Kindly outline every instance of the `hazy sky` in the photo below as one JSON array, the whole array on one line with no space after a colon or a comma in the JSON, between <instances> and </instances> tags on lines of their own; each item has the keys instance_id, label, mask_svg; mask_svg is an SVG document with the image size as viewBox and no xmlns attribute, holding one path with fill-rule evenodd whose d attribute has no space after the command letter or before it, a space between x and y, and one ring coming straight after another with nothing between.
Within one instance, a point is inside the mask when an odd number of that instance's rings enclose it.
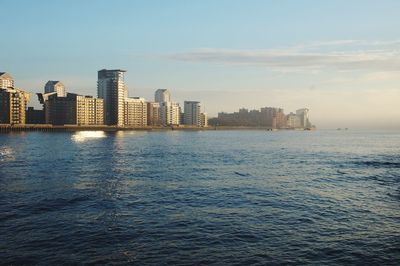
<instances>
[{"instance_id":1,"label":"hazy sky","mask_svg":"<svg viewBox=\"0 0 400 266\"><path fill-rule=\"evenodd\" d=\"M121 68L127 70L126 79L130 96L141 96L152 101L155 88L166 88L170 90L174 101L200 100L211 117L222 111L231 112L241 107L258 108L265 106L283 107L286 113L304 107L309 107L311 120L320 128L339 127L373 127L400 128L400 1L364 0L307 1L227 0L136 1L128 0L98 1L66 0L36 1L0 0L1 17L0 60L0 71L9 72L14 78L17 86L32 92L41 92L47 80L60 80L67 86L67 91L96 96L97 70L104 68Z\"/></svg>"}]
</instances>

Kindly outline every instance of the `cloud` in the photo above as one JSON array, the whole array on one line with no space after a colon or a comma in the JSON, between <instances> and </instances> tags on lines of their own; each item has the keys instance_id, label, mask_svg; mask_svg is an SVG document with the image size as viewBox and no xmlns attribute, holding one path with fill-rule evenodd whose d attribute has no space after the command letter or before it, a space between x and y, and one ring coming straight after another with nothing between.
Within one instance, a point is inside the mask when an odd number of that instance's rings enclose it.
<instances>
[{"instance_id":1,"label":"cloud","mask_svg":"<svg viewBox=\"0 0 400 266\"><path fill-rule=\"evenodd\" d=\"M313 43L308 45L302 45L280 49L250 50L228 49L202 49L186 52L176 53L167 55L167 59L186 62L195 62L212 63L230 65L245 65L265 67L274 70L288 71L293 70L317 70L331 68L345 71L354 70L391 71L400 69L400 50L393 46L400 46L400 41L382 42L369 42L353 40L341 40L337 41ZM347 46L344 51L317 51L330 46L346 46L349 45L361 47L370 49L355 49L349 50Z\"/></svg>"}]
</instances>

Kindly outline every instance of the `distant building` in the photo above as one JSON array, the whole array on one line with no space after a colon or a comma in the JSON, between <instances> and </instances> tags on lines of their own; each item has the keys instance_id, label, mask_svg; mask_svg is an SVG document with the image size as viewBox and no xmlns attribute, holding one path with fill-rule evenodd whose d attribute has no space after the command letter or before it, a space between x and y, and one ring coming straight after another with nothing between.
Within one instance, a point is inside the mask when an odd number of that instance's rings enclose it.
<instances>
[{"instance_id":1,"label":"distant building","mask_svg":"<svg viewBox=\"0 0 400 266\"><path fill-rule=\"evenodd\" d=\"M309 120L309 114L308 116L309 110L310 109L304 108L296 110L296 114L299 118L300 119L300 123L301 127L306 128L310 128L312 126Z\"/></svg>"},{"instance_id":2,"label":"distant building","mask_svg":"<svg viewBox=\"0 0 400 266\"><path fill-rule=\"evenodd\" d=\"M26 124L26 112L27 104L30 99L30 95L28 92L18 89L14 87L14 81L11 75L4 72L0 72L0 124Z\"/></svg>"},{"instance_id":3,"label":"distant building","mask_svg":"<svg viewBox=\"0 0 400 266\"><path fill-rule=\"evenodd\" d=\"M202 113L200 114L201 118L201 127L208 127L208 118L207 113Z\"/></svg>"},{"instance_id":4,"label":"distant building","mask_svg":"<svg viewBox=\"0 0 400 266\"><path fill-rule=\"evenodd\" d=\"M161 125L160 108L160 103L156 102L147 102L147 125L152 126L159 126Z\"/></svg>"},{"instance_id":5,"label":"distant building","mask_svg":"<svg viewBox=\"0 0 400 266\"><path fill-rule=\"evenodd\" d=\"M65 86L59 81L48 81L45 85L44 90L45 94L48 93L56 92L59 97L64 97L65 95Z\"/></svg>"},{"instance_id":6,"label":"distant building","mask_svg":"<svg viewBox=\"0 0 400 266\"><path fill-rule=\"evenodd\" d=\"M301 125L300 117L297 115L291 112L291 113L287 115L287 127L290 128L299 128L303 127Z\"/></svg>"},{"instance_id":7,"label":"distant building","mask_svg":"<svg viewBox=\"0 0 400 266\"><path fill-rule=\"evenodd\" d=\"M98 82L97 86L98 90L98 98L104 99L104 116L106 125L112 125L123 126L125 122L124 114L125 100L127 98L128 94L124 81L124 73L127 71L118 69L114 70L108 70L105 69L98 71Z\"/></svg>"},{"instance_id":8,"label":"distant building","mask_svg":"<svg viewBox=\"0 0 400 266\"><path fill-rule=\"evenodd\" d=\"M171 96L170 92L166 89L157 89L155 93L155 102L161 103L164 102L171 102Z\"/></svg>"},{"instance_id":9,"label":"distant building","mask_svg":"<svg viewBox=\"0 0 400 266\"><path fill-rule=\"evenodd\" d=\"M147 103L146 103L144 98L138 97L130 97L132 98L127 98L125 102L125 124L126 126L135 127L143 127L147 126Z\"/></svg>"},{"instance_id":10,"label":"distant building","mask_svg":"<svg viewBox=\"0 0 400 266\"><path fill-rule=\"evenodd\" d=\"M0 89L14 88L14 81L11 75L5 72L0 72Z\"/></svg>"},{"instance_id":11,"label":"distant building","mask_svg":"<svg viewBox=\"0 0 400 266\"><path fill-rule=\"evenodd\" d=\"M185 125L189 125L201 127L201 107L200 102L196 101L185 101L184 104L184 123Z\"/></svg>"},{"instance_id":12,"label":"distant building","mask_svg":"<svg viewBox=\"0 0 400 266\"><path fill-rule=\"evenodd\" d=\"M28 107L28 109L26 111L26 124L45 124L45 115L44 110L35 110L34 107Z\"/></svg>"},{"instance_id":13,"label":"distant building","mask_svg":"<svg viewBox=\"0 0 400 266\"><path fill-rule=\"evenodd\" d=\"M46 123L56 125L102 125L104 120L103 105L103 99L97 99L90 96L83 96L71 93L67 93L66 97L60 97L55 94L50 95L45 103L45 117Z\"/></svg>"},{"instance_id":14,"label":"distant building","mask_svg":"<svg viewBox=\"0 0 400 266\"><path fill-rule=\"evenodd\" d=\"M163 126L179 125L180 123L180 107L178 103L166 102L161 102L160 105L160 112L161 122Z\"/></svg>"}]
</instances>

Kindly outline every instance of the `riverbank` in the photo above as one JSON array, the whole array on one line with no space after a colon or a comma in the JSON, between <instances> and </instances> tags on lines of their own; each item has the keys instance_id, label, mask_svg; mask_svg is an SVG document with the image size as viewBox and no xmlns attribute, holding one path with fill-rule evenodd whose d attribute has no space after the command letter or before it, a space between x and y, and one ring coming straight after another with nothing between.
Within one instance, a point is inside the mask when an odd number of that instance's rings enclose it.
<instances>
[{"instance_id":1,"label":"riverbank","mask_svg":"<svg viewBox=\"0 0 400 266\"><path fill-rule=\"evenodd\" d=\"M13 125L5 124L0 124L0 132L4 133L8 132L29 131L57 132L68 131L104 131L108 132L121 131L129 131L133 130L144 131L169 131L174 130L193 131L216 130L263 130L267 131L288 130L295 130L293 129L275 129L268 127L262 127L228 126L212 126L206 127L184 126L185 125L177 126L172 126L166 127L158 126L136 127L129 127L107 126L103 125L99 126L93 125L88 126L84 125L60 125L38 124ZM304 129L295 129L298 130L306 130Z\"/></svg>"}]
</instances>

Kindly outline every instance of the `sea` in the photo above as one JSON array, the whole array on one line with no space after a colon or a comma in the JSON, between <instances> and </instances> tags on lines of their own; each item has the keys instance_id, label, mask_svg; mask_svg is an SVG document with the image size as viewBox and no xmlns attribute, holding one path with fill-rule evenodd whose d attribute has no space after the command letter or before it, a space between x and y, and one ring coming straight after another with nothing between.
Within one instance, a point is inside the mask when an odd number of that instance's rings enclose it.
<instances>
[{"instance_id":1,"label":"sea","mask_svg":"<svg viewBox=\"0 0 400 266\"><path fill-rule=\"evenodd\" d=\"M0 265L263 265L400 265L400 131L366 130L351 130L282 131L244 130L218 131L123 131L113 132L91 131L65 132L19 132L0 134Z\"/></svg>"}]
</instances>

